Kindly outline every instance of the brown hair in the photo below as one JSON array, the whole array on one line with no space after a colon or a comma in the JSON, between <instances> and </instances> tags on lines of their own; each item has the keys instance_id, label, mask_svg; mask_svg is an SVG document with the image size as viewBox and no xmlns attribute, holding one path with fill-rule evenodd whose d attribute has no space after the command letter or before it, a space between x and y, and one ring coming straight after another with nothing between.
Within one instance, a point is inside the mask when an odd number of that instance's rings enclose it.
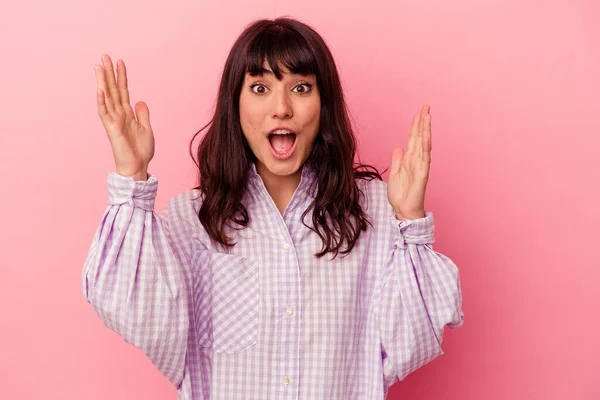
<instances>
[{"instance_id":1,"label":"brown hair","mask_svg":"<svg viewBox=\"0 0 600 400\"><path fill-rule=\"evenodd\" d=\"M383 179L377 169L371 165L355 164L356 142L349 118L336 66L330 51L321 36L309 26L291 18L283 17L273 20L261 19L247 26L235 42L227 58L221 79L214 115L209 123L196 133L190 144L190 154L192 158L192 143L197 135L208 127L208 131L198 147L196 164L199 169L199 188L204 198L197 216L211 238L227 248L233 246L225 232L224 225L238 230L248 226L251 217L241 201L247 187L249 163L257 161L242 132L239 116L239 98L246 71L254 76L260 74L266 59L277 79L283 79L278 62L295 74L315 74L321 98L320 128L314 143L311 153L306 161L315 170L318 190L316 198L302 216L302 223L320 236L323 242L323 249L314 256L321 257L330 251L336 257L343 243L347 242L347 248L340 252L345 255L351 251L360 235L371 224L359 203L360 190L354 179ZM305 224L304 218L312 210L312 227ZM238 228L231 225L230 221L242 226Z\"/></svg>"}]
</instances>

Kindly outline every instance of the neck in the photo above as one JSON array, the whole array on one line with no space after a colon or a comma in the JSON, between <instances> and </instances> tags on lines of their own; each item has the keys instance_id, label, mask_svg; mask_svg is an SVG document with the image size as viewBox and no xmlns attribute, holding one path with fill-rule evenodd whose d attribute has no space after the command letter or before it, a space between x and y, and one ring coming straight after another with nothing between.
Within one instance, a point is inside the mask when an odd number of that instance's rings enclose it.
<instances>
[{"instance_id":1,"label":"neck","mask_svg":"<svg viewBox=\"0 0 600 400\"><path fill-rule=\"evenodd\" d=\"M279 176L272 173L261 163L257 163L256 168L264 184L267 191L275 203L282 216L286 208L301 180L302 172L302 167L292 175L284 176Z\"/></svg>"}]
</instances>

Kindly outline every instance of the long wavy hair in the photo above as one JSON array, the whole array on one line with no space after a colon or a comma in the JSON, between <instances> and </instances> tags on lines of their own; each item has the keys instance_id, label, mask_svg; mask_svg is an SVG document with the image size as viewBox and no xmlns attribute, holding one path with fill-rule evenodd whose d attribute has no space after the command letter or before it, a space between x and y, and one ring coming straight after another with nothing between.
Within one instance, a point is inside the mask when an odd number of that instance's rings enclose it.
<instances>
[{"instance_id":1,"label":"long wavy hair","mask_svg":"<svg viewBox=\"0 0 600 400\"><path fill-rule=\"evenodd\" d=\"M249 226L250 216L242 201L247 186L249 164L257 160L242 132L239 115L239 98L246 72L254 76L261 73L265 59L278 80L282 79L279 62L294 74L315 74L321 101L320 126L311 153L306 161L316 172L317 196L302 216L302 223L320 236L323 242L322 250L314 256L319 258L332 251L334 257L340 252L344 255L349 254L362 232L371 224L359 202L360 190L355 179L383 179L375 167L354 162L357 144L351 125L334 59L324 40L312 27L291 18L281 17L273 20L262 19L249 24L235 42L227 58L221 79L214 114L210 122L196 133L190 143L190 154L199 170L199 189L204 199L197 216L211 238L227 248L235 245L226 234L226 227L239 230ZM205 128L209 128L197 149L197 162L193 155L192 142ZM307 225L304 220L312 209L312 226ZM345 243L347 248L340 250Z\"/></svg>"}]
</instances>

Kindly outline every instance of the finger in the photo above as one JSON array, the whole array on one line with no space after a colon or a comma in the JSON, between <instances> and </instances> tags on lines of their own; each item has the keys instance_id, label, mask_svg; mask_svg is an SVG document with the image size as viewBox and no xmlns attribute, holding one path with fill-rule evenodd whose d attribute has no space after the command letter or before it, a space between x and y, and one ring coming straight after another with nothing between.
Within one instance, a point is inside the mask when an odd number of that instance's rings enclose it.
<instances>
[{"instance_id":1,"label":"finger","mask_svg":"<svg viewBox=\"0 0 600 400\"><path fill-rule=\"evenodd\" d=\"M128 85L126 69L125 65L123 60L117 60L117 83L119 88L121 101L122 105L129 105L129 101Z\"/></svg>"},{"instance_id":2,"label":"finger","mask_svg":"<svg viewBox=\"0 0 600 400\"><path fill-rule=\"evenodd\" d=\"M418 133L415 142L416 151L418 155L421 155L423 150L422 144L423 140L425 124L425 119L428 114L429 107L428 105L424 105L421 109L420 113L420 117L418 129Z\"/></svg>"},{"instance_id":3,"label":"finger","mask_svg":"<svg viewBox=\"0 0 600 400\"><path fill-rule=\"evenodd\" d=\"M108 121L109 118L110 120L110 115L107 109L103 91L101 90L103 89L98 88L96 92L97 96L98 114L103 122Z\"/></svg>"},{"instance_id":4,"label":"finger","mask_svg":"<svg viewBox=\"0 0 600 400\"><path fill-rule=\"evenodd\" d=\"M138 123L148 130L150 130L150 121L149 110L145 102L141 101L136 103L135 108Z\"/></svg>"},{"instance_id":5,"label":"finger","mask_svg":"<svg viewBox=\"0 0 600 400\"><path fill-rule=\"evenodd\" d=\"M98 90L99 88L103 93L103 98L108 112L111 113L114 111L114 107L113 102L110 96L110 94L107 90L107 88L104 71L102 66L96 64L95 68L97 81Z\"/></svg>"},{"instance_id":6,"label":"finger","mask_svg":"<svg viewBox=\"0 0 600 400\"><path fill-rule=\"evenodd\" d=\"M425 117L428 113L428 106L426 105L424 105L421 109L420 113L420 117L418 129L418 135L421 139L423 135L424 126L424 123Z\"/></svg>"},{"instance_id":7,"label":"finger","mask_svg":"<svg viewBox=\"0 0 600 400\"><path fill-rule=\"evenodd\" d=\"M418 112L414 116L410 134L409 137L407 147L407 153L411 153L415 152L416 148L416 139L418 135L418 131L420 122L421 114L422 113Z\"/></svg>"},{"instance_id":8,"label":"finger","mask_svg":"<svg viewBox=\"0 0 600 400\"><path fill-rule=\"evenodd\" d=\"M112 100L114 104L115 108L121 105L121 102L119 93L115 78L114 69L112 61L108 55L104 55L102 57L105 73L105 77L109 92Z\"/></svg>"},{"instance_id":9,"label":"finger","mask_svg":"<svg viewBox=\"0 0 600 400\"><path fill-rule=\"evenodd\" d=\"M390 173L395 173L399 171L402 163L402 161L404 154L402 147L395 147L392 153L392 158L390 168Z\"/></svg>"},{"instance_id":10,"label":"finger","mask_svg":"<svg viewBox=\"0 0 600 400\"><path fill-rule=\"evenodd\" d=\"M432 146L431 137L431 115L427 114L424 119L423 143L423 160L427 162L431 162L431 150Z\"/></svg>"}]
</instances>

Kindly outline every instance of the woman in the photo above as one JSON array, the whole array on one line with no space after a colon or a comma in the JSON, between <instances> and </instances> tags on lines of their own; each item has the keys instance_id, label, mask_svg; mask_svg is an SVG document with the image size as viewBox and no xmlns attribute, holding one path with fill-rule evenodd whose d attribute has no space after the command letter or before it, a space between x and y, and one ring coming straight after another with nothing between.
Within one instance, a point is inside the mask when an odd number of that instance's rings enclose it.
<instances>
[{"instance_id":1,"label":"woman","mask_svg":"<svg viewBox=\"0 0 600 400\"><path fill-rule=\"evenodd\" d=\"M311 27L290 18L258 21L248 26L233 45L223 72L214 116L198 149L199 186L171 198L159 216L153 211L158 182L147 170L155 149L148 108L142 101L130 108L125 65L118 60L116 79L110 57L103 56L103 66L96 66L99 115L108 133L117 169L108 175L109 202L86 259L82 279L84 294L106 325L141 350L178 390L179 399L384 399L389 386L443 353L441 346L445 326L458 327L464 322L458 269L450 259L433 250L433 213L424 211L424 197L430 162L430 119L427 106L415 115L406 154L401 147L394 150L388 185L371 166L354 165L355 143L334 61L323 39Z\"/></svg>"}]
</instances>

